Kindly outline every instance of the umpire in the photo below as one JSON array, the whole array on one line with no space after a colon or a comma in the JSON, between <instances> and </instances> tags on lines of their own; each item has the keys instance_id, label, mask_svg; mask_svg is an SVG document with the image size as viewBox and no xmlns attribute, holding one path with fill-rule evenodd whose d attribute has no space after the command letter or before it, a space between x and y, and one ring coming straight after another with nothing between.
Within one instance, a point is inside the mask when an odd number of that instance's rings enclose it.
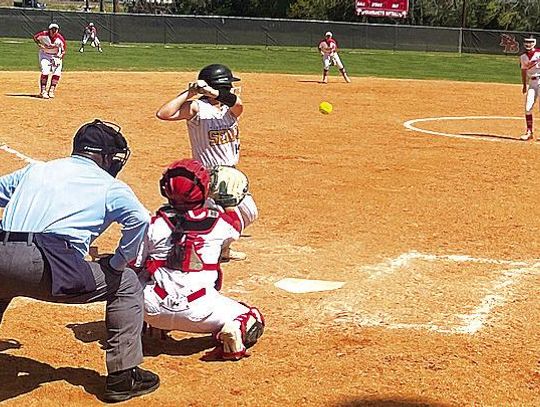
<instances>
[{"instance_id":1,"label":"umpire","mask_svg":"<svg viewBox=\"0 0 540 407\"><path fill-rule=\"evenodd\" d=\"M159 376L138 367L143 358L141 336L143 320L143 293L135 273L125 265L134 259L149 225L149 214L128 186L115 178L128 160L130 152L125 139L115 124L95 120L82 126L74 136L72 156L47 162L34 163L0 178L0 206L5 208L1 222L0 241L0 320L13 297L21 296L58 303L81 304L106 300L106 316L107 340L106 361L108 373L103 400L110 402L122 401L151 392L159 387ZM88 262L83 258L88 252L90 243L114 222L122 224L122 236L114 254L102 258L97 262Z\"/></svg>"}]
</instances>

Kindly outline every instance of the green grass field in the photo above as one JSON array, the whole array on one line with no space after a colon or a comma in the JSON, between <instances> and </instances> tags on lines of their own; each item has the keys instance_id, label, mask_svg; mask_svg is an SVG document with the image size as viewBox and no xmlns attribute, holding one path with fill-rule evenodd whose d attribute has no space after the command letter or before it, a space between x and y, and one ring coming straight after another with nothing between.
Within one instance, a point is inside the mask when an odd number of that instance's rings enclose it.
<instances>
[{"instance_id":1,"label":"green grass field","mask_svg":"<svg viewBox=\"0 0 540 407\"><path fill-rule=\"evenodd\" d=\"M198 71L202 66L212 63L223 63L230 66L234 71L247 72L263 72L305 74L318 74L322 71L320 57L315 48L273 48L239 46L223 47L192 45L136 44L104 45L104 52L100 54L88 45L83 53L78 52L79 44L73 41L68 43L68 53L65 58L64 71ZM520 74L518 56L477 55L465 54L367 50L354 50L342 49L340 55L350 75L395 78L436 79L508 83L520 83ZM2 38L0 42L0 70L37 70L37 47L31 40Z\"/></svg>"}]
</instances>

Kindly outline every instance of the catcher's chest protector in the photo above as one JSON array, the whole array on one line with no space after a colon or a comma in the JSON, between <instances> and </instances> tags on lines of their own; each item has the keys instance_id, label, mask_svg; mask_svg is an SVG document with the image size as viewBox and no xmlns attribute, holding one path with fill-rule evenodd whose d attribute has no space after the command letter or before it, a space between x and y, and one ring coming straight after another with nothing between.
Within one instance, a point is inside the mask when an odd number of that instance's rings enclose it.
<instances>
[{"instance_id":1,"label":"catcher's chest protector","mask_svg":"<svg viewBox=\"0 0 540 407\"><path fill-rule=\"evenodd\" d=\"M199 253L205 242L204 238L215 226L219 218L219 212L207 209L200 209L180 215L173 210L160 210L157 214L163 218L172 230L171 240L173 244L170 252L167 258L167 267L184 272L198 272L206 270L219 270L219 264L212 264L204 263ZM196 216L189 216L192 214Z\"/></svg>"}]
</instances>

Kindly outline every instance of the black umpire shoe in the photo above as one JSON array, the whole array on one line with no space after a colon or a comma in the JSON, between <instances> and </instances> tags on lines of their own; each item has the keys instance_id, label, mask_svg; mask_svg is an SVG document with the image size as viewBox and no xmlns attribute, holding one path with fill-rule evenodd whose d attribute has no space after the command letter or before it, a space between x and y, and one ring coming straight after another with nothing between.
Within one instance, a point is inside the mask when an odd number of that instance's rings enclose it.
<instances>
[{"instance_id":1,"label":"black umpire shoe","mask_svg":"<svg viewBox=\"0 0 540 407\"><path fill-rule=\"evenodd\" d=\"M106 389L104 395L104 401L111 402L118 402L128 400L134 397L143 395L152 392L158 388L160 384L159 376L151 372L137 367L109 374L106 379Z\"/></svg>"},{"instance_id":2,"label":"black umpire shoe","mask_svg":"<svg viewBox=\"0 0 540 407\"><path fill-rule=\"evenodd\" d=\"M0 323L2 322L3 316L5 312L11 301L11 299L7 300L0 300Z\"/></svg>"}]
</instances>

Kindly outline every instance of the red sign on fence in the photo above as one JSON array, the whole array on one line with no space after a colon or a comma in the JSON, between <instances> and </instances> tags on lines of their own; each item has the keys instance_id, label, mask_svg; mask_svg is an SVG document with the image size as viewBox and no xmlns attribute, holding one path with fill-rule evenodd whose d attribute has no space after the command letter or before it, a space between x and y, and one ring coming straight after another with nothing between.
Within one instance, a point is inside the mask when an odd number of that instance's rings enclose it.
<instances>
[{"instance_id":1,"label":"red sign on fence","mask_svg":"<svg viewBox=\"0 0 540 407\"><path fill-rule=\"evenodd\" d=\"M409 8L409 0L356 0L356 11L357 15L368 16L398 18L404 18L407 16Z\"/></svg>"}]
</instances>

